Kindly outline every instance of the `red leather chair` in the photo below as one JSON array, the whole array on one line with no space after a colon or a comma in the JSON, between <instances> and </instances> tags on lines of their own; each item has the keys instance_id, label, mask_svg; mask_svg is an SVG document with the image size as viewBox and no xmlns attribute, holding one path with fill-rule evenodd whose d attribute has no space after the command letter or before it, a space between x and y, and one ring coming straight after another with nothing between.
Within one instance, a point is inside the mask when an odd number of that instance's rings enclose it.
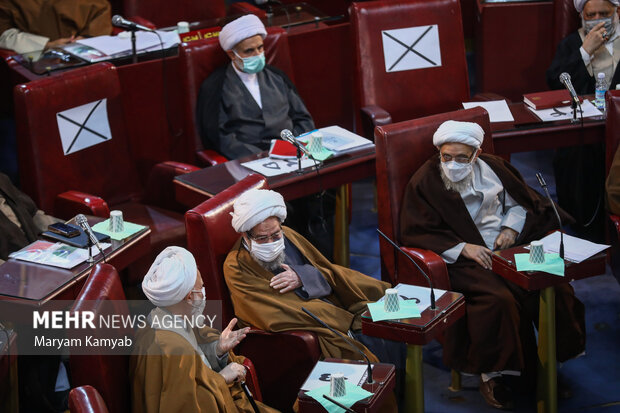
<instances>
[{"instance_id":1,"label":"red leather chair","mask_svg":"<svg viewBox=\"0 0 620 413\"><path fill-rule=\"evenodd\" d=\"M127 16L140 16L152 22L158 27L175 26L178 21L197 21L222 17L226 15L226 2L222 0L196 1L197 0L184 0L172 2L165 0L123 0L123 13Z\"/></svg>"},{"instance_id":2,"label":"red leather chair","mask_svg":"<svg viewBox=\"0 0 620 413\"><path fill-rule=\"evenodd\" d=\"M109 406L110 412L123 412L130 411L130 404L128 372L129 355L108 355L95 351L88 355L79 355L71 354L70 359L71 384L76 387L84 386L89 387L94 387L94 392L88 389L73 389L70 393L77 393L73 397L75 402L82 401L79 405L88 406L85 399L89 399L96 406ZM120 279L115 268L108 264L96 264L71 309L73 312L93 311L96 320L100 314L112 314L129 317L129 313ZM256 400L262 401L262 395L259 386L255 368L250 359L246 358L243 363L247 370L246 383ZM131 327L114 329L117 338L134 335ZM107 412L107 410L93 410L97 412ZM105 338L114 338L106 334ZM95 329L93 336L97 337ZM70 329L68 335L73 334Z\"/></svg>"},{"instance_id":3,"label":"red leather chair","mask_svg":"<svg viewBox=\"0 0 620 413\"><path fill-rule=\"evenodd\" d=\"M575 8L573 0L554 0L553 5L554 11L553 22L554 26L553 31L554 36L553 43L553 53L555 53L555 49L562 39L563 39L571 33L577 30L581 24L580 17Z\"/></svg>"},{"instance_id":4,"label":"red leather chair","mask_svg":"<svg viewBox=\"0 0 620 413\"><path fill-rule=\"evenodd\" d=\"M432 136L441 123L447 120L475 122L481 125L485 132L485 139L482 146L484 152L493 154L493 143L491 137L488 115L484 109L478 108L456 111L378 127L375 132L378 205L378 222L380 230L400 245L400 215L405 189L411 177L437 150L432 143ZM393 247L384 240L380 238L380 252L382 264L382 278L394 284L401 282L426 286L427 282L402 254L397 254ZM450 286L446 266L442 258L433 251L402 247L427 273L436 287L448 290Z\"/></svg>"},{"instance_id":5,"label":"red leather chair","mask_svg":"<svg viewBox=\"0 0 620 413\"><path fill-rule=\"evenodd\" d=\"M187 137L195 142L198 160L200 164L209 165L215 165L228 160L213 150L205 150L196 127L196 104L200 88L204 80L217 68L229 63L230 59L221 48L217 38L211 38L182 44L179 53L179 63L181 74L181 82L184 92L184 127ZM264 41L265 53L268 64L275 66L284 71L290 79L294 81L288 42L286 31L280 28L270 28L266 29L268 34Z\"/></svg>"},{"instance_id":6,"label":"red leather chair","mask_svg":"<svg viewBox=\"0 0 620 413\"><path fill-rule=\"evenodd\" d=\"M458 109L463 101L470 101L470 94L459 0L413 0L354 2L349 10L353 35L357 84L357 105L361 108L362 124L365 136L372 140L374 127ZM382 31L422 26L438 25L439 41L441 53L441 66L421 69L386 72L383 43L385 36ZM502 98L496 95L475 96L476 100ZM406 49L402 47L400 52L405 53ZM407 44L415 50L415 45Z\"/></svg>"},{"instance_id":7,"label":"red leather chair","mask_svg":"<svg viewBox=\"0 0 620 413\"><path fill-rule=\"evenodd\" d=\"M176 162L164 162L154 166L145 186L141 184L135 161L130 154L131 144L126 133L126 125L121 103L121 91L116 68L108 63L100 63L16 86L14 93L21 183L22 189L32 197L41 209L66 220L79 212L108 218L110 209L123 210L124 220L150 226L151 230L151 252L156 254L167 245L184 245L185 237L182 212L186 210L174 201L172 180L174 176L200 169L194 166ZM107 98L107 112L112 139L68 155L64 154L55 115L63 110Z\"/></svg>"},{"instance_id":8,"label":"red leather chair","mask_svg":"<svg viewBox=\"0 0 620 413\"><path fill-rule=\"evenodd\" d=\"M606 127L606 169L608 175L610 170L615 154L618 149L620 141L620 91L616 90L611 90L606 95L606 106L607 110ZM609 213L610 223L610 229L608 232L609 241L612 246L610 257L612 271L616 277L620 279L620 216Z\"/></svg>"},{"instance_id":9,"label":"red leather chair","mask_svg":"<svg viewBox=\"0 0 620 413\"><path fill-rule=\"evenodd\" d=\"M77 387L72 389L69 394L69 411L72 413L108 413L109 411L105 402L97 390L93 386L88 385Z\"/></svg>"},{"instance_id":10,"label":"red leather chair","mask_svg":"<svg viewBox=\"0 0 620 413\"><path fill-rule=\"evenodd\" d=\"M233 209L234 201L245 191L255 188L263 189L267 187L266 179L260 175L252 174L187 212L185 216L186 222L188 249L193 253L203 278L208 300L221 300L222 308L223 326L233 318L234 311L223 273L223 264L228 253L239 237L232 227L230 213ZM264 399L267 404L282 411L290 411L300 387L321 355L315 334L304 331L292 331L280 333L269 333L261 330L253 329L237 348L239 353L251 358L256 365ZM273 355L277 353L277 362L274 363Z\"/></svg>"}]
</instances>

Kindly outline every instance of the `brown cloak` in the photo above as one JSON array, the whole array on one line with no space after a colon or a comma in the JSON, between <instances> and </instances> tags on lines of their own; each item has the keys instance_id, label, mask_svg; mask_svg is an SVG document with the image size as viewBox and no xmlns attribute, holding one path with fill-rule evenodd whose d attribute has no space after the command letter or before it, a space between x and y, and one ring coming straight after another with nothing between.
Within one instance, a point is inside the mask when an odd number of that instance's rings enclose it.
<instances>
[{"instance_id":1,"label":"brown cloak","mask_svg":"<svg viewBox=\"0 0 620 413\"><path fill-rule=\"evenodd\" d=\"M241 245L241 238L228 255L224 265L225 278L230 291L235 313L242 324L254 326L267 331L276 332L292 330L308 330L317 334L323 356L328 357L348 359L359 359L359 355L342 339L327 329L320 326L300 309L303 305L335 329L345 334L349 329L356 330L361 329L360 315L366 310L366 303L378 300L390 285L353 270L331 263L303 237L291 229L283 226L284 234L301 252L310 263L319 270L334 291L327 298L333 305L319 299L303 300L292 291L284 294L270 287L269 282L274 275L260 266ZM379 361L363 344L356 342L373 363Z\"/></svg>"},{"instance_id":2,"label":"brown cloak","mask_svg":"<svg viewBox=\"0 0 620 413\"><path fill-rule=\"evenodd\" d=\"M21 31L47 37L51 40L70 37L74 35L88 37L103 35L108 35L112 32L110 9L110 3L106 0L0 0L0 34L9 29L15 28Z\"/></svg>"},{"instance_id":3,"label":"brown cloak","mask_svg":"<svg viewBox=\"0 0 620 413\"><path fill-rule=\"evenodd\" d=\"M133 413L178 412L201 412L210 413L215 412L234 413L241 412L254 413L252 406L238 383L228 385L222 376L205 365L200 356L186 339L174 332L163 330L157 330L147 327L136 334L136 346L130 360L130 374L132 385L132 409ZM219 339L219 331L204 327L197 335L198 343L206 343ZM244 358L229 352L229 361L241 364ZM257 401L260 411L269 413L278 411Z\"/></svg>"},{"instance_id":4,"label":"brown cloak","mask_svg":"<svg viewBox=\"0 0 620 413\"><path fill-rule=\"evenodd\" d=\"M463 293L466 300L467 315L453 326L448 332L444 344L444 361L448 366L464 372L477 373L507 370L523 371L526 365L530 368L535 354L535 340L532 322L537 323L538 293L526 291L472 261L460 256L456 262L447 266L452 290ZM401 242L407 246L429 249L439 254L461 242L481 245L485 244L459 193L446 190L439 173L439 156L433 156L413 175L406 189L401 212ZM527 210L526 222L516 244L522 244L541 238L548 232L557 228L557 221L549 201L527 186L518 171L503 159L483 153L480 157L490 166L500 179L505 189L516 202ZM575 296L572 288L568 283L556 287L556 312L557 352L558 360L562 361L578 355L585 347L584 306ZM564 223L571 218L560 211Z\"/></svg>"}]
</instances>

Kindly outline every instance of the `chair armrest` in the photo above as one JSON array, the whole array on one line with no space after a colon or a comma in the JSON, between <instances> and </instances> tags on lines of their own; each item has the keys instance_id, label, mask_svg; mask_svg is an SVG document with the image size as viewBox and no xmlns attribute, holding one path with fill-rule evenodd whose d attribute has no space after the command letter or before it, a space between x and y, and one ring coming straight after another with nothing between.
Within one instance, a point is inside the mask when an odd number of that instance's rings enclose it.
<instances>
[{"instance_id":1,"label":"chair armrest","mask_svg":"<svg viewBox=\"0 0 620 413\"><path fill-rule=\"evenodd\" d=\"M173 195L175 193L173 180L175 176L181 175L202 169L196 166L179 162L171 161L167 161L156 164L151 170L148 178L143 200L145 204L157 206L165 209L183 212L187 209L176 201Z\"/></svg>"},{"instance_id":2,"label":"chair armrest","mask_svg":"<svg viewBox=\"0 0 620 413\"><path fill-rule=\"evenodd\" d=\"M512 102L511 100L501 95L494 93L481 93L474 95L471 99L471 101L477 102L490 101L501 100L505 100L508 104Z\"/></svg>"},{"instance_id":3,"label":"chair armrest","mask_svg":"<svg viewBox=\"0 0 620 413\"><path fill-rule=\"evenodd\" d=\"M262 401L262 396L260 391L259 382L257 375L256 370L250 358L244 358L243 364L246 368L247 372L246 377L246 383L255 400Z\"/></svg>"},{"instance_id":4,"label":"chair armrest","mask_svg":"<svg viewBox=\"0 0 620 413\"><path fill-rule=\"evenodd\" d=\"M616 231L616 234L620 240L620 216L616 215L611 215L610 213L609 217Z\"/></svg>"},{"instance_id":5,"label":"chair armrest","mask_svg":"<svg viewBox=\"0 0 620 413\"><path fill-rule=\"evenodd\" d=\"M213 150L207 149L205 150L201 150L196 153L198 161L198 163L202 165L213 166L223 163L227 162L228 160L227 158L221 155Z\"/></svg>"},{"instance_id":6,"label":"chair armrest","mask_svg":"<svg viewBox=\"0 0 620 413\"><path fill-rule=\"evenodd\" d=\"M89 385L77 387L72 389L69 394L69 409L71 413L108 412L107 406L100 394L95 388Z\"/></svg>"},{"instance_id":7,"label":"chair armrest","mask_svg":"<svg viewBox=\"0 0 620 413\"><path fill-rule=\"evenodd\" d=\"M67 220L78 214L86 214L104 218L109 218L109 208L106 202L102 198L87 193L70 190L57 195L54 205L54 216Z\"/></svg>"},{"instance_id":8,"label":"chair armrest","mask_svg":"<svg viewBox=\"0 0 620 413\"><path fill-rule=\"evenodd\" d=\"M364 136L368 139L374 142L374 128L377 126L381 126L386 125L392 123L391 115L387 111L380 107L376 105L370 105L361 108L361 119Z\"/></svg>"},{"instance_id":9,"label":"chair armrest","mask_svg":"<svg viewBox=\"0 0 620 413\"><path fill-rule=\"evenodd\" d=\"M234 15L249 14L254 14L260 18L266 17L266 13L265 10L259 8L247 2L237 2L230 4L228 15L230 16Z\"/></svg>"},{"instance_id":10,"label":"chair armrest","mask_svg":"<svg viewBox=\"0 0 620 413\"><path fill-rule=\"evenodd\" d=\"M446 290L450 290L450 283L446 263L439 255L432 251L417 248L401 247L401 250L411 257L426 273L432 281L434 287ZM419 271L411 262L403 257L399 253L399 278L398 282L407 282L407 279L403 279L403 274L412 274L409 279L412 279L414 284L428 286L427 281Z\"/></svg>"}]
</instances>

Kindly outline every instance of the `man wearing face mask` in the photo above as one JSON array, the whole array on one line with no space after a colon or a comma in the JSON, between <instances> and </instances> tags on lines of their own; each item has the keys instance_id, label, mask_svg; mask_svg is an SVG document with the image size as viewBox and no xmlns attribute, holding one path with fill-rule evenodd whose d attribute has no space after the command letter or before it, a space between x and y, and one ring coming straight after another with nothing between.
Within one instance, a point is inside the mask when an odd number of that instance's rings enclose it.
<instances>
[{"instance_id":1,"label":"man wearing face mask","mask_svg":"<svg viewBox=\"0 0 620 413\"><path fill-rule=\"evenodd\" d=\"M234 159L269 149L271 139L279 137L282 129L289 129L296 135L315 129L311 116L289 78L280 70L265 63L263 40L266 35L266 30L260 19L254 15L245 15L225 25L219 35L219 41L222 48L231 60L229 64L214 71L202 84L198 98L196 116L198 129L205 148L213 149L230 159Z\"/></svg>"},{"instance_id":2,"label":"man wearing face mask","mask_svg":"<svg viewBox=\"0 0 620 413\"><path fill-rule=\"evenodd\" d=\"M463 293L466 300L466 315L447 331L443 349L444 364L461 372L481 375L480 391L488 404L497 408L510 408L513 403L510 387L503 376L535 373L536 344L533 325L538 319L538 293L526 291L492 272L492 250L506 248L539 239L558 226L549 201L527 186L516 169L499 157L482 153L480 148L484 137L484 130L477 123L448 121L439 126L433 137L433 144L439 149L439 156L434 155L413 175L406 188L401 215L401 240L405 246L429 249L440 255L447 264L452 290ZM557 358L560 362L575 357L585 350L584 308L568 283L556 287ZM570 218L562 211L564 221Z\"/></svg>"},{"instance_id":3,"label":"man wearing face mask","mask_svg":"<svg viewBox=\"0 0 620 413\"><path fill-rule=\"evenodd\" d=\"M574 5L582 20L582 27L562 40L558 46L552 63L547 72L547 83L551 89L563 89L564 87L559 80L559 75L563 72L570 74L575 91L581 95L594 94L597 73L604 72L609 88L615 89L616 84L620 83L620 73L617 69L620 58L620 34L618 28L618 11L619 0L574 0Z\"/></svg>"},{"instance_id":4,"label":"man wearing face mask","mask_svg":"<svg viewBox=\"0 0 620 413\"><path fill-rule=\"evenodd\" d=\"M143 280L142 287L147 298L156 306L148 315L146 327L139 330L136 336L136 343L130 361L133 412L255 412L239 383L245 379L245 368L242 364L243 357L236 356L231 351L245 336L249 329L232 330L238 320L233 319L221 334L216 330L204 325L204 317L199 317L205 309L205 289L193 255L182 247L168 247L159 254ZM276 411L256 401L261 412L274 412ZM194 325L184 324L181 320L193 320Z\"/></svg>"}]
</instances>

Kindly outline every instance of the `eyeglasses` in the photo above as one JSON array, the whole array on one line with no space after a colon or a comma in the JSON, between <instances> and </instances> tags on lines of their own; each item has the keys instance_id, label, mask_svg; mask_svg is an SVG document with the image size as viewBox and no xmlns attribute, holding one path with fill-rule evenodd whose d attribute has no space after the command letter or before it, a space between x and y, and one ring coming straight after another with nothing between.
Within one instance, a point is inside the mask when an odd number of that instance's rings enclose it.
<instances>
[{"instance_id":1,"label":"eyeglasses","mask_svg":"<svg viewBox=\"0 0 620 413\"><path fill-rule=\"evenodd\" d=\"M440 158L441 158L443 162L450 162L454 160L455 161L462 164L469 163L470 161L473 157L475 153L475 151L473 154L468 156L464 155L457 155L453 157L453 156L448 154L442 153L440 153Z\"/></svg>"},{"instance_id":2,"label":"eyeglasses","mask_svg":"<svg viewBox=\"0 0 620 413\"><path fill-rule=\"evenodd\" d=\"M279 230L269 235L254 237L249 231L246 233L250 239L260 244L271 242L279 241L282 238L283 234L282 229L279 229Z\"/></svg>"},{"instance_id":3,"label":"eyeglasses","mask_svg":"<svg viewBox=\"0 0 620 413\"><path fill-rule=\"evenodd\" d=\"M201 298L205 298L206 296L205 287L203 286L202 288L198 290L194 289L191 290L191 293L198 294L200 294Z\"/></svg>"}]
</instances>

